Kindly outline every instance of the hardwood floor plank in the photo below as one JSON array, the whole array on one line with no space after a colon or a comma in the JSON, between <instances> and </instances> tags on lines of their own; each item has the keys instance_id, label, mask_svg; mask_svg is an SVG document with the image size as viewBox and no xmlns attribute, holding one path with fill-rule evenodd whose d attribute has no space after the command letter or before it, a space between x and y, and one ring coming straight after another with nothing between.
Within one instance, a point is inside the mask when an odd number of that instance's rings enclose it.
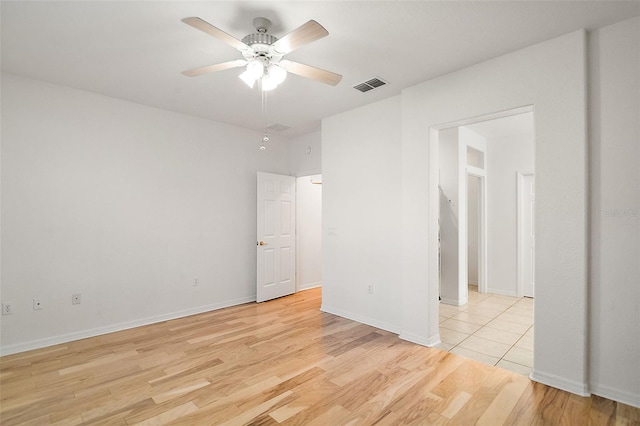
<instances>
[{"instance_id":1,"label":"hardwood floor plank","mask_svg":"<svg viewBox=\"0 0 640 426\"><path fill-rule=\"evenodd\" d=\"M155 416L140 422L132 423L140 426L152 426L165 424L171 421L179 418L194 412L198 410L197 406L191 402L186 403L181 405L162 412Z\"/></svg>"},{"instance_id":2,"label":"hardwood floor plank","mask_svg":"<svg viewBox=\"0 0 640 426\"><path fill-rule=\"evenodd\" d=\"M456 414L451 420L452 423L461 425L474 424L485 412L503 388L511 379L511 375L505 370L494 368L478 390Z\"/></svg>"},{"instance_id":3,"label":"hardwood floor plank","mask_svg":"<svg viewBox=\"0 0 640 426\"><path fill-rule=\"evenodd\" d=\"M631 425L640 426L640 410L628 405L621 403L617 403L616 418L616 425Z\"/></svg>"},{"instance_id":4,"label":"hardwood floor plank","mask_svg":"<svg viewBox=\"0 0 640 426\"><path fill-rule=\"evenodd\" d=\"M141 395L140 397L134 398L127 397L113 398L106 401L101 401L98 405L87 407L87 410L82 413L83 420L87 423L92 424L104 424L119 423L126 424L125 418L134 411L147 407L151 407L156 405L154 401L145 395Z\"/></svg>"},{"instance_id":5,"label":"hardwood floor plank","mask_svg":"<svg viewBox=\"0 0 640 426\"><path fill-rule=\"evenodd\" d=\"M517 403L523 392L529 386L528 379L522 377L522 381L517 377L511 377L508 382L504 384L501 390L496 396L494 400L479 418L476 424L480 426L489 426L505 424L506 419Z\"/></svg>"},{"instance_id":6,"label":"hardwood floor plank","mask_svg":"<svg viewBox=\"0 0 640 426\"><path fill-rule=\"evenodd\" d=\"M343 407L339 405L335 405L326 410L320 414L316 417L311 418L307 419L302 423L297 424L305 424L309 426L315 426L338 425L343 423L342 420L346 418L351 414L348 410Z\"/></svg>"},{"instance_id":7,"label":"hardwood floor plank","mask_svg":"<svg viewBox=\"0 0 640 426\"><path fill-rule=\"evenodd\" d=\"M443 410L439 412L440 415L449 419L450 419L457 415L467 402L471 399L472 395L464 391L460 391L451 396L450 399L445 406Z\"/></svg>"},{"instance_id":8,"label":"hardwood floor plank","mask_svg":"<svg viewBox=\"0 0 640 426\"><path fill-rule=\"evenodd\" d=\"M410 343L389 332L319 311L322 290L314 289L261 304L251 303L0 358L0 424L5 425L120 425L143 424L204 425L214 424L289 425L482 425L640 425L640 409L598 397L583 398L533 382L521 375L466 359L451 353Z\"/></svg>"},{"instance_id":9,"label":"hardwood floor plank","mask_svg":"<svg viewBox=\"0 0 640 426\"><path fill-rule=\"evenodd\" d=\"M269 414L277 423L281 423L307 408L307 406L292 406L288 404L274 410Z\"/></svg>"},{"instance_id":10,"label":"hardwood floor plank","mask_svg":"<svg viewBox=\"0 0 640 426\"><path fill-rule=\"evenodd\" d=\"M201 378L190 384L185 386L178 387L174 384L172 384L171 389L161 393L154 395L152 398L156 404L160 404L176 397L181 396L188 393L206 386L210 385L210 382L205 379Z\"/></svg>"},{"instance_id":11,"label":"hardwood floor plank","mask_svg":"<svg viewBox=\"0 0 640 426\"><path fill-rule=\"evenodd\" d=\"M615 414L616 410L616 402L600 397L596 396L592 400L592 404L590 412L589 424L600 425L616 425L616 418Z\"/></svg>"},{"instance_id":12,"label":"hardwood floor plank","mask_svg":"<svg viewBox=\"0 0 640 426\"><path fill-rule=\"evenodd\" d=\"M254 419L259 417L281 401L289 397L294 393L291 391L287 391L277 395L266 401L245 411L241 414L221 424L221 426L230 426L250 423Z\"/></svg>"},{"instance_id":13,"label":"hardwood floor plank","mask_svg":"<svg viewBox=\"0 0 640 426\"><path fill-rule=\"evenodd\" d=\"M589 422L590 413L592 402L592 398L585 398L574 395L570 395L565 406L565 409L559 424L563 426L571 426L574 424L582 424L587 425Z\"/></svg>"}]
</instances>

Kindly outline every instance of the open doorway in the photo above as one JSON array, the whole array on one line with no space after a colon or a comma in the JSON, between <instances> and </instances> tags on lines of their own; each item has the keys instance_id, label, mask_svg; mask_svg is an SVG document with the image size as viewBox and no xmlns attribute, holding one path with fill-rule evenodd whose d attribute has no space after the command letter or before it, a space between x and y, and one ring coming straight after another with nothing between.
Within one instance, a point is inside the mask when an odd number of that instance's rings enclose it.
<instances>
[{"instance_id":1,"label":"open doorway","mask_svg":"<svg viewBox=\"0 0 640 426\"><path fill-rule=\"evenodd\" d=\"M297 284L296 291L304 290L321 286L322 281L322 174L296 177L296 263Z\"/></svg>"},{"instance_id":2,"label":"open doorway","mask_svg":"<svg viewBox=\"0 0 640 426\"><path fill-rule=\"evenodd\" d=\"M534 297L535 278L535 224L534 220L535 202L535 176L533 172L518 172L517 177L518 201L517 226L518 238L518 274L517 295L532 298Z\"/></svg>"},{"instance_id":3,"label":"open doorway","mask_svg":"<svg viewBox=\"0 0 640 426\"><path fill-rule=\"evenodd\" d=\"M440 326L441 348L466 357L528 375L533 367L533 298L523 298L524 276L529 276L535 261L530 249L527 253L529 263L521 262L522 248L532 248L535 233L533 225L535 215L532 203L527 204L531 228L521 233L518 226L525 201L520 200L523 193L518 176L526 173L528 177L523 186L533 185L534 155L533 112L529 110L503 114L498 119L469 121L438 129L440 190L440 201L446 208L440 209L442 225L455 223L455 227L441 229L440 244L446 246L453 240L457 241L458 251L442 250L441 255L442 272L453 269L459 271L454 284L460 294L466 294L453 302L444 298L440 304ZM441 184L448 177L455 176L458 180L455 186ZM442 293L446 293L452 282L441 281ZM531 242L524 242L522 236L529 232ZM451 217L442 219L443 210ZM456 145L455 149L450 145L453 139ZM446 160L448 154L455 162ZM458 151L452 157L451 149Z\"/></svg>"},{"instance_id":4,"label":"open doorway","mask_svg":"<svg viewBox=\"0 0 640 426\"><path fill-rule=\"evenodd\" d=\"M480 278L483 272L485 255L483 241L485 237L485 231L482 210L484 198L484 177L475 175L467 172L467 280L470 292L474 290L478 293L479 289ZM485 293L487 288L480 288L480 292Z\"/></svg>"}]
</instances>

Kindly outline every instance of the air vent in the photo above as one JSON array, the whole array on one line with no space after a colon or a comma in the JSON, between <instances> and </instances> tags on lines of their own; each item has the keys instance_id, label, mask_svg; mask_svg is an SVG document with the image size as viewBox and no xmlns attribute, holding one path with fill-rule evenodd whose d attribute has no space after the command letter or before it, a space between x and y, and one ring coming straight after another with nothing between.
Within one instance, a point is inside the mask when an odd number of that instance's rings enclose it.
<instances>
[{"instance_id":1,"label":"air vent","mask_svg":"<svg viewBox=\"0 0 640 426\"><path fill-rule=\"evenodd\" d=\"M379 78L376 77L359 84L353 86L355 89L360 91L364 93L365 92L369 91L387 84L387 83Z\"/></svg>"},{"instance_id":2,"label":"air vent","mask_svg":"<svg viewBox=\"0 0 640 426\"><path fill-rule=\"evenodd\" d=\"M268 127L269 130L272 130L278 132L282 132L287 130L291 128L291 127L281 124L277 123Z\"/></svg>"}]
</instances>

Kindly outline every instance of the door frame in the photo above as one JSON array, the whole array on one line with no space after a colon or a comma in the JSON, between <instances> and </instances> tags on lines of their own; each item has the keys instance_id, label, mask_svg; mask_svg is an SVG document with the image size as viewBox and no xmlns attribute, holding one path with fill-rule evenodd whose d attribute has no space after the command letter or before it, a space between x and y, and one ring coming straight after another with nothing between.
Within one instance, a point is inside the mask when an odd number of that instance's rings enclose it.
<instances>
[{"instance_id":1,"label":"door frame","mask_svg":"<svg viewBox=\"0 0 640 426\"><path fill-rule=\"evenodd\" d=\"M310 289L320 287L322 286L322 280L312 284L301 287L300 271L302 270L300 262L303 258L300 254L303 246L304 246L304 242L300 237L300 230L301 226L299 222L299 217L298 212L303 205L300 201L300 193L299 182L309 179L311 184L318 185L322 188L322 173L316 173L309 175L294 176L296 180L296 292ZM320 245L322 245L322 227L320 224ZM320 205L322 202L322 190L320 190ZM322 220L322 209L320 209L320 223ZM320 261L319 266L322 271L322 262ZM314 181L313 177L319 178Z\"/></svg>"},{"instance_id":2,"label":"door frame","mask_svg":"<svg viewBox=\"0 0 640 426\"><path fill-rule=\"evenodd\" d=\"M428 132L429 133L427 145L428 159L427 163L428 167L428 177L427 198L428 206L427 233L428 239L427 243L428 265L427 281L431 296L437 298L438 294L437 288L439 281L438 255L439 247L438 234L439 226L438 222L439 214L439 199L440 195L439 186L439 132L450 128L473 124L480 122L511 116L534 111L533 105L528 105L505 110L481 115L440 124L429 127ZM435 303L438 308L440 303Z\"/></svg>"},{"instance_id":3,"label":"door frame","mask_svg":"<svg viewBox=\"0 0 640 426\"><path fill-rule=\"evenodd\" d=\"M479 191L478 196L480 204L478 210L478 226L479 224L478 234L478 293L487 293L487 271L488 267L487 252L487 201L486 170L468 165L466 169L467 179L467 183L465 196L468 198L468 177L471 176L479 178ZM467 228L467 245L468 243L468 226ZM467 205L467 221L468 219L468 203Z\"/></svg>"},{"instance_id":4,"label":"door frame","mask_svg":"<svg viewBox=\"0 0 640 426\"><path fill-rule=\"evenodd\" d=\"M517 202L517 276L516 297L523 297L524 289L524 274L523 269L525 251L522 246L524 242L524 232L523 230L524 222L523 218L524 208L522 201L525 193L524 185L526 176L533 176L535 186L535 171L516 171L517 183L517 194L516 198ZM532 217L532 222L535 224L535 211ZM535 271L535 256L534 258L533 270ZM534 236L535 236L535 225L534 224Z\"/></svg>"}]
</instances>

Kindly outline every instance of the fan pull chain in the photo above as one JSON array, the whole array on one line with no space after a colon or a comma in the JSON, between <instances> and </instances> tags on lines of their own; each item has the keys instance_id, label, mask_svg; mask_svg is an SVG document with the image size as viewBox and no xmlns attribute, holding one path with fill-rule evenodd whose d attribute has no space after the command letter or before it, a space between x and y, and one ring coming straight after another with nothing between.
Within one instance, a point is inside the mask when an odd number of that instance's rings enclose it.
<instances>
[{"instance_id":1,"label":"fan pull chain","mask_svg":"<svg viewBox=\"0 0 640 426\"><path fill-rule=\"evenodd\" d=\"M261 90L261 103L263 120L264 134L263 138L261 143L260 150L266 150L266 144L269 140L267 132L267 122L268 124L267 115L267 93L263 90Z\"/></svg>"}]
</instances>

